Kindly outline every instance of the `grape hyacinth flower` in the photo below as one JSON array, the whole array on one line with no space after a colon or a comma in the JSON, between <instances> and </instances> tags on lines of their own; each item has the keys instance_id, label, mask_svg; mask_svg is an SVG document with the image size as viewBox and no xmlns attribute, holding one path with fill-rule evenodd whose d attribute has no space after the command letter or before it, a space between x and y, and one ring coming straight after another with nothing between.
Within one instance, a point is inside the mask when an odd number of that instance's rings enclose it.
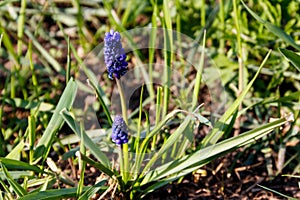
<instances>
[{"instance_id":1,"label":"grape hyacinth flower","mask_svg":"<svg viewBox=\"0 0 300 200\"><path fill-rule=\"evenodd\" d=\"M104 43L104 60L108 71L108 75L110 79L113 79L113 76L118 79L122 78L120 77L124 75L125 75L128 70L127 66L128 64L126 61L126 55L121 43L121 36L119 32L112 30L111 30L105 34Z\"/></svg>"},{"instance_id":2,"label":"grape hyacinth flower","mask_svg":"<svg viewBox=\"0 0 300 200\"><path fill-rule=\"evenodd\" d=\"M123 119L120 115L117 115L114 120L112 126L112 133L111 137L113 142L117 144L119 147L121 144L125 144L128 143L128 133L127 126L124 120Z\"/></svg>"}]
</instances>

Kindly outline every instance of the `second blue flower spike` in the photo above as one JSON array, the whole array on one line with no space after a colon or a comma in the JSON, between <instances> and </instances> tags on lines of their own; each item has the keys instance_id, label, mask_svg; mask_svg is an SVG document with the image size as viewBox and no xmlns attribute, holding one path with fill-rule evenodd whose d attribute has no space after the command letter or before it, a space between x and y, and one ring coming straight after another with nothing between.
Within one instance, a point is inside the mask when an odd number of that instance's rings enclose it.
<instances>
[{"instance_id":1,"label":"second blue flower spike","mask_svg":"<svg viewBox=\"0 0 300 200\"><path fill-rule=\"evenodd\" d=\"M112 133L111 137L113 142L117 144L118 146L122 144L128 143L128 131L127 126L125 122L121 116L117 115L114 120L113 122L112 129Z\"/></svg>"}]
</instances>

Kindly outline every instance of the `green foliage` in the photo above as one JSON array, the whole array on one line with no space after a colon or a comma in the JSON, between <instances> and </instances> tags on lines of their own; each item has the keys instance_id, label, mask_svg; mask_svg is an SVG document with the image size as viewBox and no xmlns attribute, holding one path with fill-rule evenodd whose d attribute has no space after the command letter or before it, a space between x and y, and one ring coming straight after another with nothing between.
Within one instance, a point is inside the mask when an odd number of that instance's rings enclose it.
<instances>
[{"instance_id":1,"label":"green foliage","mask_svg":"<svg viewBox=\"0 0 300 200\"><path fill-rule=\"evenodd\" d=\"M264 152L264 148L270 149L276 157L272 157L276 163L269 175L278 176L286 172L296 175L300 170L299 147L289 145L299 140L300 75L299 36L300 26L299 1L270 1L266 0L230 1L159 0L141 1L76 1L48 2L43 4L26 1L5 0L0 3L0 119L0 183L0 199L62 199L67 198L88 199L96 195L110 198L119 197L134 199L146 197L150 193L195 171L238 148L251 149L254 141L257 145L257 152ZM113 110L115 98L110 101L115 83L107 79L103 63L89 63L88 55L98 55L98 49L106 31L112 28L121 31L122 42L127 44L130 51L127 59L136 79L146 82L136 100L139 104L128 116L130 135L129 145L118 149L110 140L112 119L117 112ZM227 98L221 110L214 105L209 110L202 103L206 86L213 100L222 102L223 85ZM89 118L90 107L96 110L96 117L102 127L95 130L86 130L82 116ZM74 102L81 91L97 100L89 107L74 107ZM139 36L133 36L129 30L141 27L150 27L147 41L139 40ZM85 183L91 166L99 172L92 177L93 183ZM122 94L122 84L129 83L135 84L135 79L121 79L117 93ZM293 198L262 185L261 187L286 198ZM199 136L197 130L207 125L206 136ZM126 100L122 99L123 115L127 117ZM181 33L186 34L193 39L193 45L186 41ZM139 44L148 41L148 49L139 49ZM163 84L158 86L150 84L159 79ZM171 89L180 87L180 92ZM238 133L234 138L233 129ZM214 68L220 72L219 78ZM163 34L164 41L159 40ZM81 80L83 73L85 80Z\"/></svg>"}]
</instances>

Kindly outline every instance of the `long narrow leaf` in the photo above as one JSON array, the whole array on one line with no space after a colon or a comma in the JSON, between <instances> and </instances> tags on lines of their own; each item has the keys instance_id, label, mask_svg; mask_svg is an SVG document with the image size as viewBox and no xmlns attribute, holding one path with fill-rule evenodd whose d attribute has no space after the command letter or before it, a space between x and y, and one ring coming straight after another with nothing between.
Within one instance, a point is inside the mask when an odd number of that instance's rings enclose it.
<instances>
[{"instance_id":1,"label":"long narrow leaf","mask_svg":"<svg viewBox=\"0 0 300 200\"><path fill-rule=\"evenodd\" d=\"M37 40L32 34L31 32L26 29L24 30L25 34L31 39L33 44L39 51L44 57L53 67L57 72L64 75L66 73L65 71L58 62L58 61L53 58L45 49Z\"/></svg>"},{"instance_id":2,"label":"long narrow leaf","mask_svg":"<svg viewBox=\"0 0 300 200\"><path fill-rule=\"evenodd\" d=\"M284 41L292 46L297 49L300 50L300 46L297 44L295 42L290 36L281 29L278 27L269 22L264 20L261 18L255 13L245 4L243 0L241 0L242 3L247 10L255 19L261 23L271 32L280 38Z\"/></svg>"},{"instance_id":3,"label":"long narrow leaf","mask_svg":"<svg viewBox=\"0 0 300 200\"><path fill-rule=\"evenodd\" d=\"M36 148L36 150L34 156L34 160L37 161L42 158L46 159L52 143L56 133L60 129L64 122L62 117L60 114L61 110L65 108L70 109L72 105L76 95L77 91L77 85L71 77L57 105L55 110L45 131Z\"/></svg>"},{"instance_id":4,"label":"long narrow leaf","mask_svg":"<svg viewBox=\"0 0 300 200\"><path fill-rule=\"evenodd\" d=\"M10 152L6 157L7 158L16 160L20 160L20 154L24 148L25 144L23 140L21 140Z\"/></svg>"},{"instance_id":5,"label":"long narrow leaf","mask_svg":"<svg viewBox=\"0 0 300 200\"><path fill-rule=\"evenodd\" d=\"M297 199L286 195L272 189L258 184L258 186L273 193L277 194L285 198L286 199L293 200L297 200Z\"/></svg>"},{"instance_id":6,"label":"long narrow leaf","mask_svg":"<svg viewBox=\"0 0 300 200\"><path fill-rule=\"evenodd\" d=\"M187 128L190 123L190 122L192 119L192 117L188 115L181 124L176 130L167 140L162 146L157 153L154 154L154 155L148 163L143 170L144 171L140 174L143 174L155 163L157 159L161 157L163 153L165 153L178 139L182 134L184 134L185 129Z\"/></svg>"},{"instance_id":7,"label":"long narrow leaf","mask_svg":"<svg viewBox=\"0 0 300 200\"><path fill-rule=\"evenodd\" d=\"M198 166L199 167L213 159L217 155L221 154L230 150L233 150L237 148L252 142L262 137L270 132L276 128L281 126L287 122L294 121L292 113L291 115L267 124L255 129L246 132L238 136L225 140L214 145L209 146L201 149L190 155L185 156L178 160L173 161L159 167L153 171L148 173L143 181L141 185L157 180L170 175L175 175L183 170L188 169L192 169L185 172L187 173L192 172L194 166Z\"/></svg>"},{"instance_id":8,"label":"long narrow leaf","mask_svg":"<svg viewBox=\"0 0 300 200\"><path fill-rule=\"evenodd\" d=\"M298 71L300 71L300 56L294 52L286 49L280 48L279 47L280 52L293 64Z\"/></svg>"},{"instance_id":9,"label":"long narrow leaf","mask_svg":"<svg viewBox=\"0 0 300 200\"><path fill-rule=\"evenodd\" d=\"M104 189L108 186L104 186L104 185L106 182L106 180L101 180L101 181L97 183L91 187L78 198L78 200L84 200L91 199L93 195L99 191L100 189Z\"/></svg>"},{"instance_id":10,"label":"long narrow leaf","mask_svg":"<svg viewBox=\"0 0 300 200\"><path fill-rule=\"evenodd\" d=\"M64 109L63 111L62 109L61 115L65 121L66 121L69 126L77 135L79 137L84 139L84 143L87 148L89 148L92 153L105 167L109 169L110 163L108 159L105 154L101 151L100 150L96 145L88 136L83 129L81 132L79 125L72 116L71 113Z\"/></svg>"},{"instance_id":11,"label":"long narrow leaf","mask_svg":"<svg viewBox=\"0 0 300 200\"><path fill-rule=\"evenodd\" d=\"M2 169L4 175L6 179L10 185L13 189L16 194L21 197L27 194L27 193L23 187L12 178L12 177L9 173L6 167L0 162L0 165Z\"/></svg>"},{"instance_id":12,"label":"long narrow leaf","mask_svg":"<svg viewBox=\"0 0 300 200\"><path fill-rule=\"evenodd\" d=\"M44 172L41 169L36 166L31 165L27 163L20 161L6 158L0 157L0 162L4 164L8 170L28 170L33 171L39 173Z\"/></svg>"},{"instance_id":13,"label":"long narrow leaf","mask_svg":"<svg viewBox=\"0 0 300 200\"><path fill-rule=\"evenodd\" d=\"M247 86L243 91L241 94L233 103L222 116L218 121L212 131L203 139L202 143L202 147L207 147L207 146L215 144L224 133L224 128L227 122L237 109L242 102L247 93L250 89L254 82L258 76L262 68L266 62L271 52L271 50L270 50L263 61L252 80L251 80Z\"/></svg>"},{"instance_id":14,"label":"long narrow leaf","mask_svg":"<svg viewBox=\"0 0 300 200\"><path fill-rule=\"evenodd\" d=\"M74 199L76 196L76 194L77 188L65 188L61 189L54 189L43 191L30 193L18 199L19 200L34 200L32 199L39 200L55 200L71 198L73 197ZM84 187L83 189L84 193L90 187Z\"/></svg>"}]
</instances>

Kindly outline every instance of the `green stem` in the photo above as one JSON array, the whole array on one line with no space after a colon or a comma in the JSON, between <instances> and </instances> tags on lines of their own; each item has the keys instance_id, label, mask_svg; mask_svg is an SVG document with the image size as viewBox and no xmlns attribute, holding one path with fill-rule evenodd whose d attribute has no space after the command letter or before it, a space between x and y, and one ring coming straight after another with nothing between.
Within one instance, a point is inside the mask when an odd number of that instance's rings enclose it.
<instances>
[{"instance_id":1,"label":"green stem","mask_svg":"<svg viewBox=\"0 0 300 200\"><path fill-rule=\"evenodd\" d=\"M119 91L121 103L122 113L123 118L126 124L128 125L127 109L125 97L121 82L120 81L119 79L116 79L117 86Z\"/></svg>"},{"instance_id":2,"label":"green stem","mask_svg":"<svg viewBox=\"0 0 300 200\"><path fill-rule=\"evenodd\" d=\"M26 0L22 0L21 2L20 15L19 13L18 23L18 27L17 34L18 38L17 49L18 58L19 60L22 53L22 40L24 33L25 14L26 8Z\"/></svg>"},{"instance_id":3,"label":"green stem","mask_svg":"<svg viewBox=\"0 0 300 200\"><path fill-rule=\"evenodd\" d=\"M119 159L120 171L122 175L124 181L125 175L124 167L123 156L123 146L124 145L120 146L119 151Z\"/></svg>"},{"instance_id":4,"label":"green stem","mask_svg":"<svg viewBox=\"0 0 300 200\"><path fill-rule=\"evenodd\" d=\"M244 71L243 67L242 52L241 35L241 33L239 23L239 14L237 8L237 0L233 0L234 17L235 24L236 28L237 40L238 57L239 69L239 77L238 84L239 92L238 96L242 93L244 86L243 79L244 81Z\"/></svg>"},{"instance_id":5,"label":"green stem","mask_svg":"<svg viewBox=\"0 0 300 200\"><path fill-rule=\"evenodd\" d=\"M123 157L123 180L126 186L127 180L128 182L129 170L129 162L128 157L129 159L128 150L128 143L122 145Z\"/></svg>"},{"instance_id":6,"label":"green stem","mask_svg":"<svg viewBox=\"0 0 300 200\"><path fill-rule=\"evenodd\" d=\"M224 37L225 23L224 7L224 1L222 0L218 1L220 2L220 8L219 12L220 20L220 27L222 34L223 37L220 38L220 44L219 49L220 53L224 53L225 43Z\"/></svg>"},{"instance_id":7,"label":"green stem","mask_svg":"<svg viewBox=\"0 0 300 200\"><path fill-rule=\"evenodd\" d=\"M121 170L122 175L124 183L126 184L128 179L129 169L128 151L128 144L126 143L127 144L122 144L120 156L120 166L124 167ZM126 102L124 92L122 85L119 79L116 79L116 81L120 96L122 111L122 115L124 120L128 127L128 125L127 109ZM123 159L125 160L122 160L123 163L121 163L122 154L123 151Z\"/></svg>"},{"instance_id":8,"label":"green stem","mask_svg":"<svg viewBox=\"0 0 300 200\"><path fill-rule=\"evenodd\" d=\"M206 23L205 16L206 18L206 11L205 0L202 0L201 13L201 26L204 27Z\"/></svg>"},{"instance_id":9,"label":"green stem","mask_svg":"<svg viewBox=\"0 0 300 200\"><path fill-rule=\"evenodd\" d=\"M141 89L140 98L139 113L139 118L137 128L137 135L135 141L134 148L136 152L137 155L139 152L139 146L140 138L142 121L142 106L143 100L144 84Z\"/></svg>"},{"instance_id":10,"label":"green stem","mask_svg":"<svg viewBox=\"0 0 300 200\"><path fill-rule=\"evenodd\" d=\"M156 116L155 125L157 126L159 123L161 119L161 110L162 94L162 87L158 87L157 90L156 107ZM155 150L156 146L157 135L154 135L153 138L152 143L151 150Z\"/></svg>"}]
</instances>

